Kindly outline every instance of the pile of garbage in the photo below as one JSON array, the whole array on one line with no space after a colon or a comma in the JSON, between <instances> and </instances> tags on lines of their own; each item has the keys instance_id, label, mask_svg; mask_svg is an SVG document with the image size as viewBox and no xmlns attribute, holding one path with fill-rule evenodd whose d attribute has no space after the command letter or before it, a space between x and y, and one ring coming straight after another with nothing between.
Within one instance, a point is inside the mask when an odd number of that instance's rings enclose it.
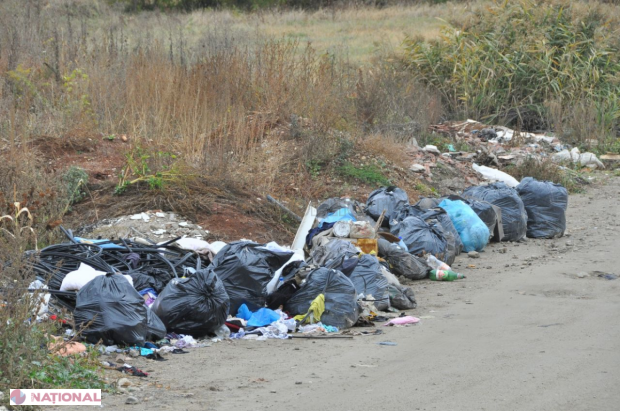
<instances>
[{"instance_id":1,"label":"pile of garbage","mask_svg":"<svg viewBox=\"0 0 620 411\"><path fill-rule=\"evenodd\" d=\"M470 119L464 122L448 122L431 126L429 131L446 136L457 143L448 145L446 152L442 152L437 146L431 145L420 147L415 144L408 151L415 159L410 169L428 181L442 183L446 189L454 192L462 190L468 185L476 185L484 181L501 181L514 188L520 183L499 169L511 164L518 165L527 158L531 157L542 160L547 158L559 163L573 163L583 167L604 169L604 165L595 154L589 152L581 153L578 148L563 143L556 137L541 133L518 132L503 126L490 126ZM449 179L445 183L446 176L435 176L446 169L451 169L458 173L459 178Z\"/></svg>"},{"instance_id":2,"label":"pile of garbage","mask_svg":"<svg viewBox=\"0 0 620 411\"><path fill-rule=\"evenodd\" d=\"M365 204L346 198L329 198L316 208L309 204L291 247L274 243L260 244L246 239L230 243L204 241L199 238L179 237L158 242L142 237L92 239L79 237L63 229L68 241L28 253L38 280L30 286L49 295L47 309L39 313L40 319L53 314L72 316L75 330L87 343L106 345L103 350L114 352L123 346L150 358L174 350L204 345L199 339L283 339L339 333L356 325L371 326L376 322L386 322L401 310L415 309L417 304L413 290L400 281L425 279L449 281L465 278L450 267L461 252L481 252L490 241L521 241L524 237L551 238L563 235L566 227L567 190L556 184L525 178L514 188L502 182L469 187L460 194L438 198L424 198L412 205L405 191L395 186L383 187L371 192Z\"/></svg>"}]
</instances>

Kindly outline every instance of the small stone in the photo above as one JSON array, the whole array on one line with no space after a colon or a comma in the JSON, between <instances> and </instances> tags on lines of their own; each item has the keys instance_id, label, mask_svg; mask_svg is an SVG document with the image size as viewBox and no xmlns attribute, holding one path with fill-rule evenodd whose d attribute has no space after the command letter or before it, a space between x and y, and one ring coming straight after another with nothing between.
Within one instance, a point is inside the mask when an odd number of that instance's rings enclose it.
<instances>
[{"instance_id":1,"label":"small stone","mask_svg":"<svg viewBox=\"0 0 620 411\"><path fill-rule=\"evenodd\" d=\"M577 277L580 278L585 278L591 276L588 273L584 272L579 272L578 274L577 272Z\"/></svg>"},{"instance_id":2,"label":"small stone","mask_svg":"<svg viewBox=\"0 0 620 411\"><path fill-rule=\"evenodd\" d=\"M129 392L136 392L141 391L141 388L133 386L129 386L128 389Z\"/></svg>"},{"instance_id":3,"label":"small stone","mask_svg":"<svg viewBox=\"0 0 620 411\"><path fill-rule=\"evenodd\" d=\"M437 293L437 296L443 296L443 294L441 293Z\"/></svg>"},{"instance_id":4,"label":"small stone","mask_svg":"<svg viewBox=\"0 0 620 411\"><path fill-rule=\"evenodd\" d=\"M507 248L501 248L503 249L499 249L498 252L503 254L507 253Z\"/></svg>"},{"instance_id":5,"label":"small stone","mask_svg":"<svg viewBox=\"0 0 620 411\"><path fill-rule=\"evenodd\" d=\"M468 257L471 258L479 258L480 256L481 255L477 252L475 251L471 251L469 252L468 253Z\"/></svg>"},{"instance_id":6,"label":"small stone","mask_svg":"<svg viewBox=\"0 0 620 411\"><path fill-rule=\"evenodd\" d=\"M125 403L128 404L138 404L139 402L139 401L136 397L132 396L130 396L126 399Z\"/></svg>"},{"instance_id":7,"label":"small stone","mask_svg":"<svg viewBox=\"0 0 620 411\"><path fill-rule=\"evenodd\" d=\"M410 168L411 171L416 172L423 172L426 170L424 166L419 164L413 164Z\"/></svg>"},{"instance_id":8,"label":"small stone","mask_svg":"<svg viewBox=\"0 0 620 411\"><path fill-rule=\"evenodd\" d=\"M129 379L125 378L120 378L117 382L117 387L128 387L132 385L131 381Z\"/></svg>"},{"instance_id":9,"label":"small stone","mask_svg":"<svg viewBox=\"0 0 620 411\"><path fill-rule=\"evenodd\" d=\"M140 356L140 352L138 350L134 349L130 349L129 352L130 357L131 357L135 358Z\"/></svg>"},{"instance_id":10,"label":"small stone","mask_svg":"<svg viewBox=\"0 0 620 411\"><path fill-rule=\"evenodd\" d=\"M269 392L273 394L277 393L277 391L273 390Z\"/></svg>"},{"instance_id":11,"label":"small stone","mask_svg":"<svg viewBox=\"0 0 620 411\"><path fill-rule=\"evenodd\" d=\"M300 385L303 383L300 381L296 381L295 383L296 385Z\"/></svg>"}]
</instances>

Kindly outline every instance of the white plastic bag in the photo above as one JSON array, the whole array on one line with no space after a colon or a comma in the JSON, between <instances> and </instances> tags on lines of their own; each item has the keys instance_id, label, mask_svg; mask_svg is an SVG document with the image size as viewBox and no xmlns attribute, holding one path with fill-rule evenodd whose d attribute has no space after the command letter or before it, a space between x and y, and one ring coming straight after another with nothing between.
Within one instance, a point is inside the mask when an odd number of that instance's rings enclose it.
<instances>
[{"instance_id":1,"label":"white plastic bag","mask_svg":"<svg viewBox=\"0 0 620 411\"><path fill-rule=\"evenodd\" d=\"M492 181L497 181L504 182L508 186L512 188L516 187L520 182L508 174L496 169L484 166L480 166L474 163L472 168L479 173L482 174L485 179Z\"/></svg>"},{"instance_id":2,"label":"white plastic bag","mask_svg":"<svg viewBox=\"0 0 620 411\"><path fill-rule=\"evenodd\" d=\"M63 280L61 284L60 291L78 291L90 281L98 276L107 274L104 272L98 271L86 264L80 263L78 270L68 273ZM132 286L133 288L133 279L128 275L123 275Z\"/></svg>"}]
</instances>

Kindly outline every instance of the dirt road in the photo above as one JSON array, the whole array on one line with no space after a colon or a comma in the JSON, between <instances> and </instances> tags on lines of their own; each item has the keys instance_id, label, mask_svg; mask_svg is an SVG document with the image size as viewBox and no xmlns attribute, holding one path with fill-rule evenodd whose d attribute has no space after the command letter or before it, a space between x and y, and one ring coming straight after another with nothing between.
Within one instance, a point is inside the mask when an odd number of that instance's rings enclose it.
<instances>
[{"instance_id":1,"label":"dirt road","mask_svg":"<svg viewBox=\"0 0 620 411\"><path fill-rule=\"evenodd\" d=\"M620 257L620 178L615 177L606 185L569 198L568 236L555 240L529 240L523 243L489 245L478 260L460 256L455 267L468 276L466 280L450 283L418 282L413 284L420 307L409 313L422 318L421 324L403 328L380 327L385 333L379 336L359 336L349 340L234 341L192 350L190 354L172 356L168 362L157 363L142 359L134 365L151 372L150 378L140 380L140 391L129 393L138 399L139 405L125 405L128 394L103 396L105 409L240 410L607 410L620 409L620 280L605 280L593 271L620 274L616 257ZM381 341L394 341L398 346L380 346Z\"/></svg>"}]
</instances>

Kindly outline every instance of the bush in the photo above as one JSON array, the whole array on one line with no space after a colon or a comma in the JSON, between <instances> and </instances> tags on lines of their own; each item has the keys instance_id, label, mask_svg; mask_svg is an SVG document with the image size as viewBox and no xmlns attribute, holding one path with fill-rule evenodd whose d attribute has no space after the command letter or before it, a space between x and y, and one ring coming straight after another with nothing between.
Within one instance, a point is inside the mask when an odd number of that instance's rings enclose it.
<instances>
[{"instance_id":1,"label":"bush","mask_svg":"<svg viewBox=\"0 0 620 411\"><path fill-rule=\"evenodd\" d=\"M72 166L63 174L62 179L65 184L69 198L69 202L72 204L78 203L86 197L86 185L87 185L89 176L81 167Z\"/></svg>"},{"instance_id":2,"label":"bush","mask_svg":"<svg viewBox=\"0 0 620 411\"><path fill-rule=\"evenodd\" d=\"M528 0L496 2L489 7L479 9L475 17L461 27L448 26L440 39L427 43L418 39L406 39L404 60L421 80L439 90L453 115L512 125L516 124L526 129L539 129L551 126L572 132L572 138L599 139L599 145L612 138L620 117L620 57L616 32L620 26L617 10L596 2L586 3L559 0L547 2ZM585 135L566 128L566 119L577 114L577 108L585 105L586 109L579 112L588 115L577 120L594 124ZM555 104L556 118L550 117L549 106Z\"/></svg>"}]
</instances>

